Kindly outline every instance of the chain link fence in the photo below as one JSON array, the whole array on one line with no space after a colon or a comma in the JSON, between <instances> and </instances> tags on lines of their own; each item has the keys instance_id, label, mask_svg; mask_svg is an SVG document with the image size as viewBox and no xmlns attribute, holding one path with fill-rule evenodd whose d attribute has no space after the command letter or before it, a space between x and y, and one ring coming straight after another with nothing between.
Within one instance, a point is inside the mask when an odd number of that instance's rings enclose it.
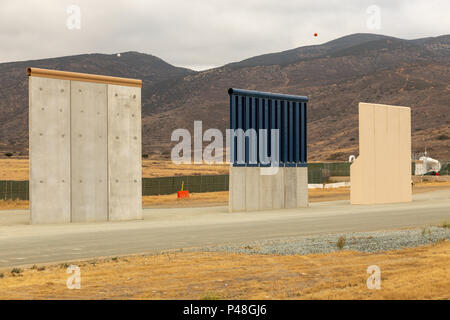
<instances>
[{"instance_id":1,"label":"chain link fence","mask_svg":"<svg viewBox=\"0 0 450 320\"><path fill-rule=\"evenodd\" d=\"M328 163L308 163L308 183L313 184L320 184L328 182L329 178L332 176L350 176L350 164L352 163L346 162L332 162Z\"/></svg>"},{"instance_id":2,"label":"chain link fence","mask_svg":"<svg viewBox=\"0 0 450 320\"><path fill-rule=\"evenodd\" d=\"M29 181L0 181L0 200L29 200Z\"/></svg>"},{"instance_id":3,"label":"chain link fence","mask_svg":"<svg viewBox=\"0 0 450 320\"><path fill-rule=\"evenodd\" d=\"M229 175L206 175L202 176L178 176L172 177L142 178L142 196L174 194L182 188L192 193L198 193L224 191L229 191ZM0 181L0 200L29 200L29 181ZM308 170L308 177L309 183L320 183L329 176L321 170Z\"/></svg>"},{"instance_id":4,"label":"chain link fence","mask_svg":"<svg viewBox=\"0 0 450 320\"><path fill-rule=\"evenodd\" d=\"M172 177L150 178L142 178L142 196L172 194L180 191L183 184L183 189L194 193L228 191L229 187L229 175L206 175L202 176L178 176Z\"/></svg>"},{"instance_id":5,"label":"chain link fence","mask_svg":"<svg viewBox=\"0 0 450 320\"><path fill-rule=\"evenodd\" d=\"M448 161L442 161L441 164L441 168L439 172L439 175L449 175L450 173L450 160Z\"/></svg>"}]
</instances>

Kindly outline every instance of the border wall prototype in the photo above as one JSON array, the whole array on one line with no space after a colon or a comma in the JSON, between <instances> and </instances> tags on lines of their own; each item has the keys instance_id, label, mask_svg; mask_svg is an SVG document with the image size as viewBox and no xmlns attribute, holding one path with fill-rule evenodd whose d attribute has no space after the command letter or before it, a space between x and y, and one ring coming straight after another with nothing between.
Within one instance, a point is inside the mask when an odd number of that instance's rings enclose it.
<instances>
[{"instance_id":1,"label":"border wall prototype","mask_svg":"<svg viewBox=\"0 0 450 320\"><path fill-rule=\"evenodd\" d=\"M364 103L359 103L359 156L352 164L350 168L350 175L351 185L350 200L351 204L376 204L402 202L408 202L412 201L411 180L411 116L409 107L403 107Z\"/></svg>"},{"instance_id":2,"label":"border wall prototype","mask_svg":"<svg viewBox=\"0 0 450 320\"><path fill-rule=\"evenodd\" d=\"M29 140L30 168L30 204L32 224L126 220L142 219L141 112L141 80L129 79L33 68L28 68L29 84Z\"/></svg>"},{"instance_id":3,"label":"border wall prototype","mask_svg":"<svg viewBox=\"0 0 450 320\"><path fill-rule=\"evenodd\" d=\"M233 133L230 142L231 154L230 161L232 165L230 169L229 194L229 212L265 210L304 207L308 207L308 182L306 125L308 97L254 91L230 88L228 92L230 96L230 128ZM249 134L239 143L235 134L240 130ZM262 155L269 157L272 162L268 163L262 159ZM273 130L278 131L278 137L274 138L271 134ZM256 139L250 139L252 129L255 133ZM267 136L259 135L266 130ZM277 160L273 161L275 153Z\"/></svg>"}]
</instances>

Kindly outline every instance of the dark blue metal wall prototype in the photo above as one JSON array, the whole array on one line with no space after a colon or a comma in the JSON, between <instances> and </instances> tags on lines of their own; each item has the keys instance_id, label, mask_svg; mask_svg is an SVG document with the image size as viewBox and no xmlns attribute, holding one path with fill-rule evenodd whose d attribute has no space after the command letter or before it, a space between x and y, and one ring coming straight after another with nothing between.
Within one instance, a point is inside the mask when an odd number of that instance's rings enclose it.
<instances>
[{"instance_id":1,"label":"dark blue metal wall prototype","mask_svg":"<svg viewBox=\"0 0 450 320\"><path fill-rule=\"evenodd\" d=\"M246 90L230 88L228 92L230 96L230 129L236 130L241 128L244 132L248 129L255 129L257 133L261 129L268 129L268 136L265 146L270 157L272 151L271 146L270 129L279 129L279 139L278 143L279 159L279 166L307 166L307 132L306 128L307 118L307 106L308 98L304 96L299 96L270 93ZM237 139L234 135L230 141L231 153L230 161L235 166L269 166L272 164L262 164L259 158L259 143L257 143L257 159L256 163L251 163L249 139L245 138L245 159L244 163L238 163L237 144Z\"/></svg>"}]
</instances>

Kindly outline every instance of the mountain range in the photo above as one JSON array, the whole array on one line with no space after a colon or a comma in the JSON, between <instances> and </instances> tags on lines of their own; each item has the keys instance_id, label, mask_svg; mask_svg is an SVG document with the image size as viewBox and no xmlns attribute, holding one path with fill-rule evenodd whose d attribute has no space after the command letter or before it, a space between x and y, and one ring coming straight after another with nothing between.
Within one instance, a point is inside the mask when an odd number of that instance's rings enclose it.
<instances>
[{"instance_id":1,"label":"mountain range","mask_svg":"<svg viewBox=\"0 0 450 320\"><path fill-rule=\"evenodd\" d=\"M156 56L135 52L126 52L119 55L89 54L38 60L4 63L0 64L0 156L11 153L15 156L26 156L28 151L28 84L25 69L29 67L35 67L142 79L142 132L143 154L158 158L168 158L173 144L170 139L173 130L179 128L192 130L194 120L203 120L203 130L210 128L226 129L229 121L229 100L227 89L231 87L308 96L308 161L324 161L347 160L350 154L358 155L358 102L368 102L412 107L412 150L416 152L427 150L429 155L440 160L450 160L450 35L409 40L374 34L353 34L319 45L305 46L281 52L265 54L200 72L172 66Z\"/></svg>"}]
</instances>

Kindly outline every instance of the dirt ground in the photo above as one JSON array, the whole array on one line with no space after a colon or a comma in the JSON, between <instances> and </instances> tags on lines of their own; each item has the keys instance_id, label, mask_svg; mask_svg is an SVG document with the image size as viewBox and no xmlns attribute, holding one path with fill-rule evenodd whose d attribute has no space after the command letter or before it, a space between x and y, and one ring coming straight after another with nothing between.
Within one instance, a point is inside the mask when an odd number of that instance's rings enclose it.
<instances>
[{"instance_id":1,"label":"dirt ground","mask_svg":"<svg viewBox=\"0 0 450 320\"><path fill-rule=\"evenodd\" d=\"M162 208L168 207L172 207L211 206L224 206L228 205L229 193L228 191L223 191L219 192L199 193L192 193L189 198L184 198L178 199L176 194L163 195L151 196L143 196L143 208L154 207L158 207Z\"/></svg>"},{"instance_id":2,"label":"dirt ground","mask_svg":"<svg viewBox=\"0 0 450 320\"><path fill-rule=\"evenodd\" d=\"M68 276L66 269L69 264L65 263L56 265L36 266L27 269L5 270L0 271L0 299L450 299L450 242L444 240L432 245L371 254L349 251L345 251L323 254L281 256L275 255L256 255L204 252L167 252L156 255L143 256L143 255L75 262L71 263L80 267L81 275L81 289L68 290L66 283ZM369 276L366 269L373 264L381 269L381 289L368 289L366 282Z\"/></svg>"},{"instance_id":3,"label":"dirt ground","mask_svg":"<svg viewBox=\"0 0 450 320\"><path fill-rule=\"evenodd\" d=\"M0 159L0 180L18 180L20 181L29 179L29 159Z\"/></svg>"},{"instance_id":4,"label":"dirt ground","mask_svg":"<svg viewBox=\"0 0 450 320\"><path fill-rule=\"evenodd\" d=\"M158 207L162 208L173 207L206 206L224 206L228 205L229 195L229 191L224 191L222 192L198 193L190 195L190 198L186 199L177 199L176 194L153 196L143 196L143 207ZM339 200L344 200L349 199L350 195L349 192L349 188L343 187L345 188L327 189L312 189L308 190L309 198L309 202L315 202ZM448 187L450 191L450 182Z\"/></svg>"}]
</instances>

